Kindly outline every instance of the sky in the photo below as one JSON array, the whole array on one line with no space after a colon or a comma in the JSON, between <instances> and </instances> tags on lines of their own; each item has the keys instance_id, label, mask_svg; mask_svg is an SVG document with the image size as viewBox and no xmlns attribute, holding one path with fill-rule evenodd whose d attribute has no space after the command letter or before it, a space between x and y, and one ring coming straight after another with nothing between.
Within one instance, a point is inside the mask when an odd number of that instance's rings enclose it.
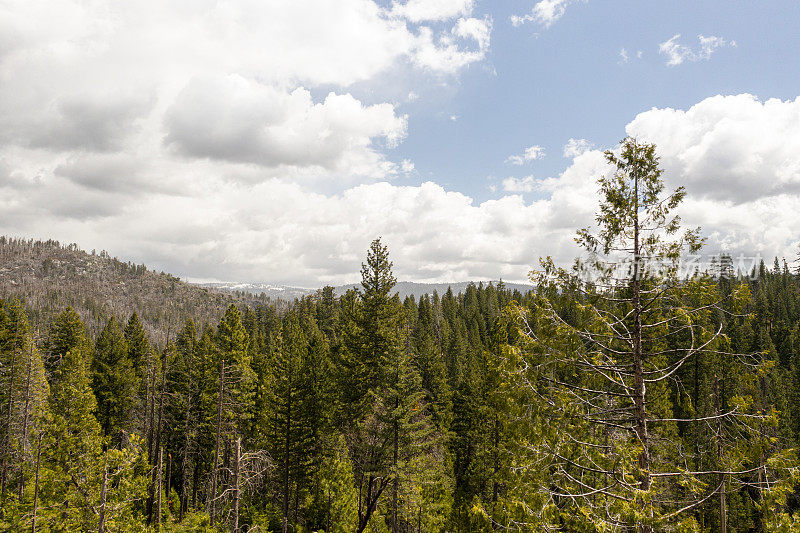
<instances>
[{"instance_id":1,"label":"sky","mask_svg":"<svg viewBox=\"0 0 800 533\"><path fill-rule=\"evenodd\" d=\"M0 0L0 234L71 242L189 279L285 284L312 287L356 281L370 241L380 236L389 249L397 278L410 281L523 280L544 255L566 264L579 252L573 240L576 230L591 224L597 207L597 179L609 171L603 153L628 135L656 144L668 187L686 186L687 198L679 210L687 227L700 226L707 240L706 257L723 251L743 259L797 256L800 239L800 5L795 1L484 0L206 0L121 2L97 0Z\"/></svg>"}]
</instances>

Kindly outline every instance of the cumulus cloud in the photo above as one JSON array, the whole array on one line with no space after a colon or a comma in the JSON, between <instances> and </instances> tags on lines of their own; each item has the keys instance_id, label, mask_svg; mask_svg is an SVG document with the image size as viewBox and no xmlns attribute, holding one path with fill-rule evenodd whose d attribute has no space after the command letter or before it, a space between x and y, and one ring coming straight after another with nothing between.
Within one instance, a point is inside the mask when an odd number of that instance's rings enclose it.
<instances>
[{"instance_id":1,"label":"cumulus cloud","mask_svg":"<svg viewBox=\"0 0 800 533\"><path fill-rule=\"evenodd\" d=\"M165 142L183 154L195 157L254 163L269 167L284 165L306 167L319 166L327 170L383 177L382 156L373 148L373 139L383 139L391 148L406 136L406 116L397 116L392 105L386 103L366 106L348 94L340 95L331 92L323 102L315 103L307 89L300 88L287 92L235 75L222 78L190 81L167 110L165 116L167 134Z\"/></svg>"},{"instance_id":2,"label":"cumulus cloud","mask_svg":"<svg viewBox=\"0 0 800 533\"><path fill-rule=\"evenodd\" d=\"M166 175L184 171L185 194L149 194L132 201L122 192L97 190L90 174L78 175L78 167L38 175L39 161L33 161L13 181L6 180L10 169L21 168L16 158L0 168L0 223L13 233L78 241L88 248L101 248L183 275L201 278L281 282L313 286L354 281L369 241L381 235L392 253L398 278L420 280L453 280L498 278L521 281L542 254L567 264L578 251L573 241L575 229L592 224L597 204L597 178L610 171L602 151L574 138L565 170L547 179L510 178L499 183L506 195L479 203L469 196L430 182L415 186L401 186L385 182L353 185L340 192L317 193L302 183L276 178L226 180L224 163L214 160L194 164L190 171L174 162L163 167ZM687 226L701 226L709 241L708 252L724 250L734 253L793 256L797 244L796 221L800 198L800 101L760 100L750 95L710 97L685 110L653 109L634 117L625 132L657 145L668 187L687 186L688 197L680 211ZM20 181L26 184L25 194L4 194L17 191ZM522 193L537 191L535 200L526 201Z\"/></svg>"},{"instance_id":3,"label":"cumulus cloud","mask_svg":"<svg viewBox=\"0 0 800 533\"><path fill-rule=\"evenodd\" d=\"M54 175L65 178L75 184L90 190L110 192L130 192L138 195L150 193L160 188L161 184L143 178L144 170L141 163L133 157L122 154L85 154L72 157L57 166L54 170Z\"/></svg>"},{"instance_id":4,"label":"cumulus cloud","mask_svg":"<svg viewBox=\"0 0 800 533\"><path fill-rule=\"evenodd\" d=\"M100 94L95 91L85 93L56 94L46 106L37 105L32 99L35 95L23 93L8 96L4 103L0 103L0 139L16 144L59 151L82 150L109 152L123 148L127 139L139 130L139 123L149 112L154 101L146 95L105 92ZM16 85L12 79L10 85ZM0 88L0 94L6 93Z\"/></svg>"},{"instance_id":5,"label":"cumulus cloud","mask_svg":"<svg viewBox=\"0 0 800 533\"><path fill-rule=\"evenodd\" d=\"M673 37L659 45L659 53L667 56L667 66L676 66L681 64L685 61L695 62L710 59L711 55L719 48L727 46L736 47L735 41L728 41L716 36L709 36L707 37L702 34L698 36L699 46L696 50L679 43L680 34L675 34Z\"/></svg>"},{"instance_id":6,"label":"cumulus cloud","mask_svg":"<svg viewBox=\"0 0 800 533\"><path fill-rule=\"evenodd\" d=\"M545 151L543 147L538 145L534 145L525 149L522 155L511 155L506 159L506 163L508 163L519 166L531 161L541 159L545 157Z\"/></svg>"},{"instance_id":7,"label":"cumulus cloud","mask_svg":"<svg viewBox=\"0 0 800 533\"><path fill-rule=\"evenodd\" d=\"M789 101L770 99L763 102L748 93L734 96L717 96L705 99L687 110L655 109L639 114L626 128L628 134L656 143L664 165L671 180L685 183L693 194L714 200L738 204L783 194L797 194L800 190L800 99Z\"/></svg>"},{"instance_id":8,"label":"cumulus cloud","mask_svg":"<svg viewBox=\"0 0 800 533\"><path fill-rule=\"evenodd\" d=\"M481 19L472 17L459 19L449 32L435 32L431 27L423 26L419 28L419 32L415 39L413 61L416 66L425 69L445 73L454 73L471 64L478 62L484 58L489 46L492 27L492 20L488 16ZM469 48L462 45L465 40L471 43L473 42L478 46Z\"/></svg>"},{"instance_id":9,"label":"cumulus cloud","mask_svg":"<svg viewBox=\"0 0 800 533\"><path fill-rule=\"evenodd\" d=\"M563 156L566 158L573 158L578 156L593 148L594 144L585 139L578 139L570 138L563 148Z\"/></svg>"},{"instance_id":10,"label":"cumulus cloud","mask_svg":"<svg viewBox=\"0 0 800 533\"><path fill-rule=\"evenodd\" d=\"M0 6L0 155L8 159L11 148L36 150L49 155L47 168L61 167L62 175L84 153L103 153L113 157L95 159L95 166L108 162L108 168L85 172L69 171L68 180L101 189L119 188L122 179L115 154L144 160L209 159L279 169L264 176L293 178L299 173L374 179L393 175L399 168L385 155L406 136L406 117L372 90L376 102L364 103L347 91L354 84L379 84L381 75L394 69L418 68L424 75L449 76L484 58L490 44L491 19L472 16L473 1L415 0L386 8L373 0L322 0L169 4L148 0L133 3L97 2L86 4L77 0L11 0ZM320 86L330 93L327 97L310 96ZM230 176L255 173L240 169L225 171ZM112 183L101 184L104 172Z\"/></svg>"},{"instance_id":11,"label":"cumulus cloud","mask_svg":"<svg viewBox=\"0 0 800 533\"><path fill-rule=\"evenodd\" d=\"M511 15L510 20L515 27L532 22L548 27L560 19L565 13L568 6L577 0L539 0L533 7L530 13L523 15Z\"/></svg>"},{"instance_id":12,"label":"cumulus cloud","mask_svg":"<svg viewBox=\"0 0 800 533\"><path fill-rule=\"evenodd\" d=\"M537 183L533 176L528 176L523 178L508 177L502 181L503 190L507 192L532 192L536 187Z\"/></svg>"},{"instance_id":13,"label":"cumulus cloud","mask_svg":"<svg viewBox=\"0 0 800 533\"><path fill-rule=\"evenodd\" d=\"M521 197L510 196L477 204L469 197L429 182L415 187L400 187L385 183L361 185L332 196L315 193L295 184L275 180L244 188L222 187L217 194L190 198L152 197L141 203L131 204L118 214L107 213L101 225L96 223L97 212L81 220L56 213L30 218L27 234L64 237L149 262L195 277L268 281L312 285L319 283L341 283L353 280L369 242L379 234L390 247L398 276L405 279L442 280L487 278L524 279L531 260L530 250L542 248L546 237L538 229L546 226L550 210L525 203ZM56 228L47 224L56 215L63 222ZM135 220L137 224L126 224L125 220Z\"/></svg>"}]
</instances>

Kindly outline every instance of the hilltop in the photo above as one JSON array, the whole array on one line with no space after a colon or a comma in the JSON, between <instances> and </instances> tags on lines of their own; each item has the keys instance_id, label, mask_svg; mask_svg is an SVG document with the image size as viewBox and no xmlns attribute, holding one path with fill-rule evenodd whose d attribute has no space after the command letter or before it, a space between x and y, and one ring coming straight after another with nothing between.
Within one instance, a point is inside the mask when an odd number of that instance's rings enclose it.
<instances>
[{"instance_id":1,"label":"hilltop","mask_svg":"<svg viewBox=\"0 0 800 533\"><path fill-rule=\"evenodd\" d=\"M4 236L0 238L0 298L18 297L26 302L34 326L50 323L53 316L69 305L77 310L91 332L95 334L112 314L124 320L134 312L138 313L152 339L159 342L168 334L177 330L187 318L192 318L201 327L206 324L215 324L229 304L256 306L270 304L282 304L267 297L243 292L220 291L188 283L171 274L150 270L146 266L120 260L104 251L91 253L81 250L77 244L63 244L53 240L39 241L8 238Z\"/></svg>"}]
</instances>

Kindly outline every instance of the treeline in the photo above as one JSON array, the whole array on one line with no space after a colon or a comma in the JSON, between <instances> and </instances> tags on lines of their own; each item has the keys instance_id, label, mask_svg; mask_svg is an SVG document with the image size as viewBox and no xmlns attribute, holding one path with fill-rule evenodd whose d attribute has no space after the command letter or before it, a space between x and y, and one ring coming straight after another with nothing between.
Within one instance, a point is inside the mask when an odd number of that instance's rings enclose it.
<instances>
[{"instance_id":1,"label":"treeline","mask_svg":"<svg viewBox=\"0 0 800 533\"><path fill-rule=\"evenodd\" d=\"M20 301L6 299L0 307L0 342L2 371L0 436L3 528L22 531L114 531L219 529L237 531L481 531L513 526L521 478L512 467L521 436L511 414L516 395L504 370L504 353L519 334L503 310L513 301L528 306L533 295L513 293L500 286L470 286L465 293L400 300L391 291L394 282L386 248L374 242L363 271L363 288L336 299L330 286L281 313L270 307L228 308L216 328L197 329L189 320L165 348L152 343L136 313L123 323L113 316L93 340L74 309L63 310L37 345ZM789 449L800 437L800 282L786 265L776 263L771 271L762 264L755 280L718 278L719 291L744 283L753 291L746 318L728 327L732 343L768 353L774 363L758 399L776 410L779 421L771 445ZM709 412L717 369L700 360L684 372L685 396L669 394L676 418L687 410ZM762 522L758 491L744 487L727 495L729 531L754 531ZM718 530L720 508L712 501L688 511L705 530ZM705 444L709 436L678 428L675 435L689 450ZM797 505L790 496L785 511Z\"/></svg>"},{"instance_id":2,"label":"treeline","mask_svg":"<svg viewBox=\"0 0 800 533\"><path fill-rule=\"evenodd\" d=\"M188 320L167 346L156 346L135 313L124 321L112 316L93 340L73 308L62 311L36 345L23 305L16 299L5 300L0 311L2 438L2 521L11 530L66 531L217 528L230 530L303 531L431 531L470 527L473 505L498 500L502 492L501 476L504 415L498 395L500 375L495 355L508 334L498 319L509 302L526 298L500 286L470 286L465 293L401 300L391 293L394 282L386 248L374 242L363 270L363 288L337 298L329 286L281 313L271 306L228 308L217 326L199 329Z\"/></svg>"}]
</instances>

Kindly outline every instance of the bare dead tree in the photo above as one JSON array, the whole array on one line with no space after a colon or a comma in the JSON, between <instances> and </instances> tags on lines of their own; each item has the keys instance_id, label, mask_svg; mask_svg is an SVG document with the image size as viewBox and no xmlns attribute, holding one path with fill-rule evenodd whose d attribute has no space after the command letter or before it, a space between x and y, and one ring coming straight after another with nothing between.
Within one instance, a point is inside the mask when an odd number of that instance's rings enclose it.
<instances>
[{"instance_id":1,"label":"bare dead tree","mask_svg":"<svg viewBox=\"0 0 800 533\"><path fill-rule=\"evenodd\" d=\"M225 382L225 359L220 360L218 408L216 427L216 435L213 465L211 475L211 488L209 496L209 514L211 518L213 524L215 519L215 506L217 498L217 488L219 469L219 457L222 428L222 418L224 398Z\"/></svg>"},{"instance_id":2,"label":"bare dead tree","mask_svg":"<svg viewBox=\"0 0 800 533\"><path fill-rule=\"evenodd\" d=\"M231 529L232 533L238 533L239 529L239 517L240 495L240 472L241 450L241 436L236 441L234 464L234 479L233 488L234 492L233 499L233 516Z\"/></svg>"},{"instance_id":3,"label":"bare dead tree","mask_svg":"<svg viewBox=\"0 0 800 533\"><path fill-rule=\"evenodd\" d=\"M104 460L103 475L100 499L100 506L98 524L98 533L104 533L105 531L106 508L108 484L108 469L107 458L104 454Z\"/></svg>"},{"instance_id":4,"label":"bare dead tree","mask_svg":"<svg viewBox=\"0 0 800 533\"><path fill-rule=\"evenodd\" d=\"M163 487L162 478L163 456L163 448L160 447L158 453L157 476L157 484L156 488L157 494L157 504L156 531L160 531L161 527L162 507L162 485Z\"/></svg>"},{"instance_id":5,"label":"bare dead tree","mask_svg":"<svg viewBox=\"0 0 800 533\"><path fill-rule=\"evenodd\" d=\"M32 524L31 529L32 533L36 533L37 524L38 504L39 491L40 471L41 454L43 433L38 434L37 452L35 468L34 494L32 516Z\"/></svg>"},{"instance_id":6,"label":"bare dead tree","mask_svg":"<svg viewBox=\"0 0 800 533\"><path fill-rule=\"evenodd\" d=\"M219 523L227 523L233 532L239 531L239 519L243 505L248 501L244 496L257 494L261 488L264 481L274 474L276 467L275 463L266 450L259 450L248 452L241 452L241 439L237 439L234 451L234 459L232 465L220 465L219 470L220 477L227 476L233 481L217 493L213 503Z\"/></svg>"}]
</instances>

